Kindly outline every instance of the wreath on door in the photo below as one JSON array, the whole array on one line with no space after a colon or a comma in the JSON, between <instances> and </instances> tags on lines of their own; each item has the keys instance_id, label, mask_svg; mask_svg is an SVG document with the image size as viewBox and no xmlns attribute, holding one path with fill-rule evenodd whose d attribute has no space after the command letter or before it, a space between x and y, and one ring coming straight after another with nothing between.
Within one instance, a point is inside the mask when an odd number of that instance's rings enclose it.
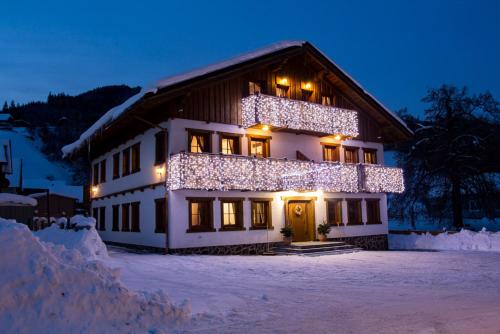
<instances>
[{"instance_id":1,"label":"wreath on door","mask_svg":"<svg viewBox=\"0 0 500 334\"><path fill-rule=\"evenodd\" d=\"M301 216L303 212L303 210L301 206L300 205L296 205L294 209L294 212L296 216Z\"/></svg>"}]
</instances>

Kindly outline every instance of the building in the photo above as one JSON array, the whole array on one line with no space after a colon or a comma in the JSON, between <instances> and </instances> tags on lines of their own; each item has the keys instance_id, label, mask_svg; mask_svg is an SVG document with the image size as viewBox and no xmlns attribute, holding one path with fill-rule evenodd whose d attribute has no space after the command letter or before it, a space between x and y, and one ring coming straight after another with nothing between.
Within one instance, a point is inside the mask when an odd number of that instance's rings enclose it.
<instances>
[{"instance_id":1,"label":"building","mask_svg":"<svg viewBox=\"0 0 500 334\"><path fill-rule=\"evenodd\" d=\"M63 148L63 153L68 157L84 154L92 158L91 207L103 240L111 243L168 249L177 253L260 253L268 242L282 242L280 230L285 224L294 227L294 241L316 240L316 225L326 220L333 227L328 237L345 241L371 249L387 248L388 221L386 193L404 191L402 169L384 167L383 144L405 140L412 134L406 125L321 52L308 42L283 42L235 58L190 72L164 79L108 112L81 136L79 140Z\"/></svg>"},{"instance_id":2,"label":"building","mask_svg":"<svg viewBox=\"0 0 500 334\"><path fill-rule=\"evenodd\" d=\"M29 197L36 199L38 203L35 209L36 211L36 215L42 217L47 217L47 216L59 218L60 217L71 217L75 214L75 210L77 207L77 203L78 199L64 194L53 193L45 191L30 194ZM49 199L47 202L47 198Z\"/></svg>"}]
</instances>

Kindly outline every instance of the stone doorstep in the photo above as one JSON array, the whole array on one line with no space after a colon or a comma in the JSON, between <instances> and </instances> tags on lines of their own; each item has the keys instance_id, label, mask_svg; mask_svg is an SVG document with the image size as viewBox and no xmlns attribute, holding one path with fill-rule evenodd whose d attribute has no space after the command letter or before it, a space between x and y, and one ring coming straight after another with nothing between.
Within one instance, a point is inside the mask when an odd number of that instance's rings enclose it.
<instances>
[{"instance_id":1,"label":"stone doorstep","mask_svg":"<svg viewBox=\"0 0 500 334\"><path fill-rule=\"evenodd\" d=\"M327 246L323 247L305 248L300 249L296 248L284 247L279 247L273 248L277 251L280 251L294 253L306 253L323 252L328 251L345 250L352 249L357 247L351 245L343 244L344 245Z\"/></svg>"},{"instance_id":2,"label":"stone doorstep","mask_svg":"<svg viewBox=\"0 0 500 334\"><path fill-rule=\"evenodd\" d=\"M345 242L337 241L327 241L323 242L319 241L310 241L306 242L292 242L291 245L285 247L300 249L315 248L322 247L341 246L346 244Z\"/></svg>"}]
</instances>

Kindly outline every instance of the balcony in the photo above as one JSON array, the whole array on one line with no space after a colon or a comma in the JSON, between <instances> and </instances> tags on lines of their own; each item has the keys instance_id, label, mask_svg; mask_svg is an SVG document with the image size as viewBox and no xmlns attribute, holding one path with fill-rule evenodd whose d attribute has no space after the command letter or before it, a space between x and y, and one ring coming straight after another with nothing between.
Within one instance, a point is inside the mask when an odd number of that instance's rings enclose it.
<instances>
[{"instance_id":1,"label":"balcony","mask_svg":"<svg viewBox=\"0 0 500 334\"><path fill-rule=\"evenodd\" d=\"M181 153L171 156L169 161L168 184L170 190L186 189L197 190L218 190L225 191L230 190L253 191L283 191L287 190L304 191L347 192L351 193L362 192L394 192L399 193L404 191L403 173L401 169L385 167L374 165L352 164L333 162L319 162L266 158L198 153Z\"/></svg>"},{"instance_id":2,"label":"balcony","mask_svg":"<svg viewBox=\"0 0 500 334\"><path fill-rule=\"evenodd\" d=\"M309 102L294 100L261 94L257 95L251 95L242 99L243 127L248 128L260 125L267 125L276 128L287 129L320 135L339 135L347 137L355 137L359 134L358 129L358 117L356 111L332 107Z\"/></svg>"}]
</instances>

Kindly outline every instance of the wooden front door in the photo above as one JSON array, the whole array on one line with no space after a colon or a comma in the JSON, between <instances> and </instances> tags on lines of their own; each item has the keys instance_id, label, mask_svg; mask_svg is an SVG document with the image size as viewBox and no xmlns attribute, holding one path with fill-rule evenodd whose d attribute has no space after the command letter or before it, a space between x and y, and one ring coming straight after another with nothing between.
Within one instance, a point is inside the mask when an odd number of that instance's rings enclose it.
<instances>
[{"instance_id":1,"label":"wooden front door","mask_svg":"<svg viewBox=\"0 0 500 334\"><path fill-rule=\"evenodd\" d=\"M310 241L315 240L314 213L314 202L311 200L287 200L285 208L286 210L286 218L287 224L291 225L293 229L294 233L293 241L299 242L300 241Z\"/></svg>"}]
</instances>

